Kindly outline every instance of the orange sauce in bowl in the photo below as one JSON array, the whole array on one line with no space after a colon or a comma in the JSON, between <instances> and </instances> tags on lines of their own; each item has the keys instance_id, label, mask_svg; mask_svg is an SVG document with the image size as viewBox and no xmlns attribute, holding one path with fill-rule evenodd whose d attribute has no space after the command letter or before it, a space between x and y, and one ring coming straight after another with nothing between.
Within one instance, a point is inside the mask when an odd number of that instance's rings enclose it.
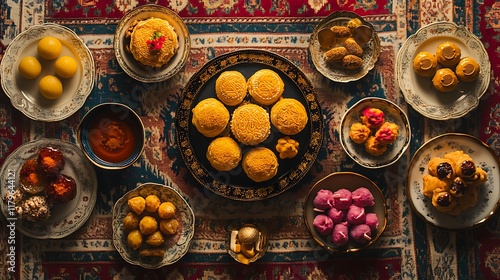
<instances>
[{"instance_id":1,"label":"orange sauce in bowl","mask_svg":"<svg viewBox=\"0 0 500 280\"><path fill-rule=\"evenodd\" d=\"M109 113L96 118L89 126L89 132L88 137L91 149L100 158L106 161L115 163L123 161L129 158L133 154L137 147L138 143L137 135L140 134L130 125L136 122L129 117L125 118L120 118L119 116Z\"/></svg>"}]
</instances>

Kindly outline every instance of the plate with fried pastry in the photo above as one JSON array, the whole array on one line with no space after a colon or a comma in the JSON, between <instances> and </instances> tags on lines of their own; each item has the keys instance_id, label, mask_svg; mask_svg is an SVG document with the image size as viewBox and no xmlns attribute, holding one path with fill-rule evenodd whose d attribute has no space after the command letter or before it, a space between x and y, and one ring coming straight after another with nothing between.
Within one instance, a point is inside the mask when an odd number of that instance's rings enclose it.
<instances>
[{"instance_id":1,"label":"plate with fried pastry","mask_svg":"<svg viewBox=\"0 0 500 280\"><path fill-rule=\"evenodd\" d=\"M197 181L207 189L221 196L235 200L251 201L264 199L278 195L298 183L310 169L316 158L322 143L323 127L321 108L313 86L303 72L289 60L277 54L263 50L249 49L224 54L206 63L189 81L184 90L177 113L176 130L182 156L187 166Z\"/></svg>"},{"instance_id":2,"label":"plate with fried pastry","mask_svg":"<svg viewBox=\"0 0 500 280\"><path fill-rule=\"evenodd\" d=\"M492 149L486 144L474 136L457 133L448 133L433 138L426 142L422 147L417 150L412 158L408 169L407 180L407 193L412 208L417 215L430 224L442 229L451 230L465 230L476 227L484 223L493 215L500 205L500 190L497 186L500 179L500 162Z\"/></svg>"},{"instance_id":3,"label":"plate with fried pastry","mask_svg":"<svg viewBox=\"0 0 500 280\"><path fill-rule=\"evenodd\" d=\"M97 177L93 166L75 144L58 139L49 139L45 138L25 143L12 152L6 159L0 171L0 177L5 188L1 189L2 202L1 206L3 215L9 220L16 219L16 229L27 236L39 239L56 239L66 237L81 227L90 216L97 199Z\"/></svg>"},{"instance_id":4,"label":"plate with fried pastry","mask_svg":"<svg viewBox=\"0 0 500 280\"><path fill-rule=\"evenodd\" d=\"M452 22L436 22L422 27L405 41L398 52L396 59L396 77L406 102L422 115L431 119L440 120L456 119L465 115L477 107L481 98L487 90L490 84L491 66L488 54L481 40L464 26L460 26Z\"/></svg>"}]
</instances>

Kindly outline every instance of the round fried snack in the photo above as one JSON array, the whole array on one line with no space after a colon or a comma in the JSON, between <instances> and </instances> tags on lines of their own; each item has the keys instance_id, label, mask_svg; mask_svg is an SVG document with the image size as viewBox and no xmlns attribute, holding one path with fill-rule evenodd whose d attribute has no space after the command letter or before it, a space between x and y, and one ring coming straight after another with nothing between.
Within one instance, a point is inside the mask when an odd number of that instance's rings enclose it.
<instances>
[{"instance_id":1,"label":"round fried snack","mask_svg":"<svg viewBox=\"0 0 500 280\"><path fill-rule=\"evenodd\" d=\"M237 140L243 144L248 145L256 145L266 140L270 133L271 126L270 125L269 115L263 107L255 104L244 104L235 109L232 116L231 125L231 131Z\"/></svg>"},{"instance_id":2,"label":"round fried snack","mask_svg":"<svg viewBox=\"0 0 500 280\"><path fill-rule=\"evenodd\" d=\"M229 121L230 116L229 112L222 102L214 98L208 98L199 102L192 110L193 115L192 120L193 125L195 126L200 133L207 137L214 137L218 135L224 131Z\"/></svg>"},{"instance_id":3,"label":"round fried snack","mask_svg":"<svg viewBox=\"0 0 500 280\"><path fill-rule=\"evenodd\" d=\"M160 205L160 199L155 195L148 195L145 200L146 204L145 210L149 212L152 213L153 213L157 211Z\"/></svg>"},{"instance_id":4,"label":"round fried snack","mask_svg":"<svg viewBox=\"0 0 500 280\"><path fill-rule=\"evenodd\" d=\"M135 213L131 212L129 212L123 219L123 226L124 230L132 231L133 230L137 229L139 226L139 218Z\"/></svg>"},{"instance_id":5,"label":"round fried snack","mask_svg":"<svg viewBox=\"0 0 500 280\"><path fill-rule=\"evenodd\" d=\"M243 169L249 178L256 182L266 181L274 177L277 173L279 164L277 157L270 149L263 147L258 147L253 149L246 153L243 159L242 164Z\"/></svg>"},{"instance_id":6,"label":"round fried snack","mask_svg":"<svg viewBox=\"0 0 500 280\"><path fill-rule=\"evenodd\" d=\"M215 86L216 94L219 99L225 104L229 106L235 106L240 104L244 99L247 93L247 83L246 79L241 72L237 71L225 71L220 74L216 81Z\"/></svg>"},{"instance_id":7,"label":"round fried snack","mask_svg":"<svg viewBox=\"0 0 500 280\"><path fill-rule=\"evenodd\" d=\"M242 157L241 150L236 141L229 137L220 137L213 140L209 145L207 149L206 156L208 160L213 167L219 171L229 171L235 168L239 163Z\"/></svg>"},{"instance_id":8,"label":"round fried snack","mask_svg":"<svg viewBox=\"0 0 500 280\"><path fill-rule=\"evenodd\" d=\"M160 231L165 234L168 235L173 235L177 231L179 224L179 223L175 218L171 218L169 219L162 219L160 222Z\"/></svg>"},{"instance_id":9,"label":"round fried snack","mask_svg":"<svg viewBox=\"0 0 500 280\"><path fill-rule=\"evenodd\" d=\"M157 231L155 232L149 236L147 238L145 242L150 245L155 246L159 246L163 244L164 243L164 239L162 233L159 231Z\"/></svg>"},{"instance_id":10,"label":"round fried snack","mask_svg":"<svg viewBox=\"0 0 500 280\"><path fill-rule=\"evenodd\" d=\"M139 224L139 228L140 232L144 235L149 235L155 232L158 228L158 223L155 218L154 218L150 216L145 216L140 220Z\"/></svg>"},{"instance_id":11,"label":"round fried snack","mask_svg":"<svg viewBox=\"0 0 500 280\"><path fill-rule=\"evenodd\" d=\"M139 230L138 231L137 229L130 232L127 237L127 241L129 245L132 249L136 250L141 246L142 246L143 241L143 237Z\"/></svg>"},{"instance_id":12,"label":"round fried snack","mask_svg":"<svg viewBox=\"0 0 500 280\"><path fill-rule=\"evenodd\" d=\"M139 215L144 211L146 204L146 202L144 198L140 196L136 196L128 200L128 202L127 202L130 209L132 211Z\"/></svg>"},{"instance_id":13,"label":"round fried snack","mask_svg":"<svg viewBox=\"0 0 500 280\"><path fill-rule=\"evenodd\" d=\"M164 219L168 219L174 216L175 214L176 209L175 205L171 202L165 202L161 203L158 209L158 214L160 218Z\"/></svg>"}]
</instances>

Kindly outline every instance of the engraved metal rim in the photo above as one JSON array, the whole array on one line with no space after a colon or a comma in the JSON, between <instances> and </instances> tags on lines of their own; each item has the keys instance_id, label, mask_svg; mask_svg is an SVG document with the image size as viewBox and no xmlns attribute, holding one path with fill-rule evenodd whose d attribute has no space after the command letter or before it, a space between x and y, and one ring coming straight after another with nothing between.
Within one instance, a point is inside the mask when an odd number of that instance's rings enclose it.
<instances>
[{"instance_id":1,"label":"engraved metal rim","mask_svg":"<svg viewBox=\"0 0 500 280\"><path fill-rule=\"evenodd\" d=\"M289 189L299 182L307 173L310 169L315 161L321 147L323 139L323 119L320 105L315 91L311 83L302 71L295 66L291 61L277 54L268 51L253 49L247 49L225 54L218 57L208 62L196 73L191 78L188 83L184 88L182 98L176 116L176 137L181 153L183 159L191 173L198 182L207 189L221 196L235 200L250 201L261 200L276 196ZM210 79L205 72L212 68L223 60L232 61L224 65L220 71L234 65L248 63L259 63L271 68L276 67L267 60L277 60L288 68L296 72L300 76L293 78L289 77L295 82L298 79L305 83L307 88L303 89L299 88L304 97L305 101L308 105L308 109L315 118L310 117L311 129L311 138L316 141L309 141L304 157L299 161L305 164L304 171L292 182L286 185L279 184L282 180L278 179L274 182L263 187L251 189L226 184L211 176L205 167L193 156L191 143L184 143L183 139L189 139L189 119L191 104L194 99L203 85L202 81ZM197 166L201 171L194 170L191 163ZM289 170L283 177L287 177L294 170ZM260 57L265 59L257 60ZM212 185L215 181L217 185Z\"/></svg>"},{"instance_id":2,"label":"engraved metal rim","mask_svg":"<svg viewBox=\"0 0 500 280\"><path fill-rule=\"evenodd\" d=\"M114 36L114 45L115 55L119 65L129 76L138 81L149 83L165 81L178 73L185 65L189 57L191 46L190 36L187 27L181 17L176 13L168 8L154 4L147 4L131 10L124 15L117 26ZM148 12L159 12L165 14L165 16L179 24L181 30L174 30L179 33L179 39L181 39L181 33L183 38L184 47L181 51L180 47L177 52L182 51L181 58L178 64L169 71L167 72L162 71L158 74L146 75L141 75L134 70L134 68L125 61L124 56L128 55L130 54L122 53L123 37L123 33L126 32L125 27L130 19L143 13L147 13Z\"/></svg>"},{"instance_id":3,"label":"engraved metal rim","mask_svg":"<svg viewBox=\"0 0 500 280\"><path fill-rule=\"evenodd\" d=\"M381 45L380 39L372 24L360 16L353 12L347 11L336 11L324 18L314 29L309 41L309 52L314 65L317 70L326 77L335 82L347 83L352 81L356 81L367 75L374 67L378 59L380 53ZM364 25L371 27L374 31L372 35L372 39L368 44L372 46L370 49L371 52L371 56L367 56L368 60L359 71L346 74L341 76L334 73L329 68L325 67L319 57L323 56L319 52L323 53L320 49L318 39L317 39L319 31L327 26L331 25L331 23L337 19L341 20L343 18L347 19L356 18L360 19Z\"/></svg>"}]
</instances>

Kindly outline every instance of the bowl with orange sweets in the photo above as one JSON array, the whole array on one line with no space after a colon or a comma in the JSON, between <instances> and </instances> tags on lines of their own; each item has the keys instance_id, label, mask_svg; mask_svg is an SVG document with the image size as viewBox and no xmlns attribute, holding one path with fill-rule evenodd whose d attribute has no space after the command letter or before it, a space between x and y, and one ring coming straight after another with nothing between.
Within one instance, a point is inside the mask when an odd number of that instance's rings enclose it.
<instances>
[{"instance_id":1,"label":"bowl with orange sweets","mask_svg":"<svg viewBox=\"0 0 500 280\"><path fill-rule=\"evenodd\" d=\"M144 183L123 195L115 204L113 210L113 244L125 261L149 269L154 269L175 263L187 253L194 233L195 217L191 208L180 192L169 186L155 183Z\"/></svg>"},{"instance_id":2,"label":"bowl with orange sweets","mask_svg":"<svg viewBox=\"0 0 500 280\"><path fill-rule=\"evenodd\" d=\"M64 119L79 110L93 89L95 70L92 54L81 38L72 30L62 25L48 23L32 26L15 37L8 46L0 63L1 82L2 88L11 101L14 107L22 112L31 119L43 121L58 121Z\"/></svg>"},{"instance_id":3,"label":"bowl with orange sweets","mask_svg":"<svg viewBox=\"0 0 500 280\"><path fill-rule=\"evenodd\" d=\"M358 101L346 111L342 118L340 126L340 141L342 146L346 152L354 161L362 166L369 168L380 168L385 167L394 163L401 157L409 146L411 135L410 123L406 114L400 107L393 102L383 98L373 97L368 97Z\"/></svg>"}]
</instances>

